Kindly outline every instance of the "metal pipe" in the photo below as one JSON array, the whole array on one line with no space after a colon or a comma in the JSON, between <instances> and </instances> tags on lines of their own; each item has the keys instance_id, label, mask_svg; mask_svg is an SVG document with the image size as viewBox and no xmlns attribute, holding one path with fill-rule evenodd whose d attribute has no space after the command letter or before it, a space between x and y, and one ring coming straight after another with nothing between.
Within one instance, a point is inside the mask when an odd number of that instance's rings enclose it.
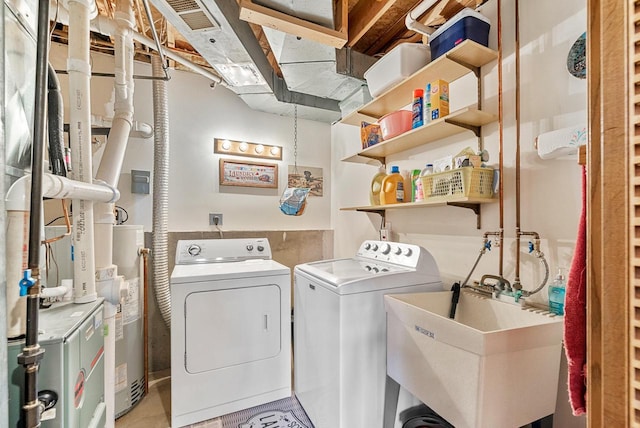
<instances>
[{"instance_id":1,"label":"metal pipe","mask_svg":"<svg viewBox=\"0 0 640 428\"><path fill-rule=\"evenodd\" d=\"M32 162L31 167L32 173L30 203L28 266L32 272L26 271L23 285L29 286L27 293L27 309L25 345L22 352L18 357L18 363L24 366L24 382L22 414L22 420L26 427L39 427L42 408L37 396L38 384L37 374L40 360L43 358L44 350L40 348L38 341L38 320L40 285L40 251L42 211L42 179L44 160L44 152L46 125L46 115L49 25L49 0L39 1L38 14L38 24L36 62L36 82L34 112L34 135L32 147Z\"/></svg>"},{"instance_id":2,"label":"metal pipe","mask_svg":"<svg viewBox=\"0 0 640 428\"><path fill-rule=\"evenodd\" d=\"M503 246L504 234L504 172L503 168L504 156L503 152L504 148L504 143L503 120L504 115L503 87L503 66L502 43L502 31L501 4L502 0L498 0L497 5L497 16L498 26L497 30L498 48L498 85L499 135L499 233L500 231L499 240L499 275L503 277L504 244Z\"/></svg>"},{"instance_id":3,"label":"metal pipe","mask_svg":"<svg viewBox=\"0 0 640 428\"><path fill-rule=\"evenodd\" d=\"M148 290L149 278L148 261L150 252L150 248L141 248L139 251L143 258L143 337L144 345L143 343L144 363L144 395L148 393L149 389L148 346Z\"/></svg>"},{"instance_id":4,"label":"metal pipe","mask_svg":"<svg viewBox=\"0 0 640 428\"><path fill-rule=\"evenodd\" d=\"M153 40L155 41L157 50L160 57L161 62L163 71L165 75L166 80L169 80L170 78L167 71L167 62L165 58L161 44L156 30L148 0L143 0L143 3L147 18L152 32Z\"/></svg>"},{"instance_id":5,"label":"metal pipe","mask_svg":"<svg viewBox=\"0 0 640 428\"><path fill-rule=\"evenodd\" d=\"M516 187L515 191L516 207L516 254L515 273L514 286L520 287L520 241L521 233L520 229L521 225L521 197L520 190L521 186L520 179L520 98L520 44L519 11L519 0L515 0L515 82L515 111L516 133L515 175Z\"/></svg>"},{"instance_id":6,"label":"metal pipe","mask_svg":"<svg viewBox=\"0 0 640 428\"><path fill-rule=\"evenodd\" d=\"M159 76L133 75L133 79L150 80L159 80L168 81L170 78ZM116 77L115 73L97 72L91 72L91 77L108 77L112 78ZM68 74L68 70L60 70L58 69L54 71L58 74L62 74L64 75Z\"/></svg>"}]
</instances>

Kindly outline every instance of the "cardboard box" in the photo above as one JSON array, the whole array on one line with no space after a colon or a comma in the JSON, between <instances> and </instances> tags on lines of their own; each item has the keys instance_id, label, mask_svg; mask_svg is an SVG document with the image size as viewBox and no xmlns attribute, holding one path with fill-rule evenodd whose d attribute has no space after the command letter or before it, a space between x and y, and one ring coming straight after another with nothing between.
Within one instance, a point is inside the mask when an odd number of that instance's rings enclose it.
<instances>
[{"instance_id":1,"label":"cardboard box","mask_svg":"<svg viewBox=\"0 0 640 428\"><path fill-rule=\"evenodd\" d=\"M449 91L448 82L441 80L437 80L427 84L425 94L429 94L426 97L424 110L426 115L425 122L441 118L449 114Z\"/></svg>"}]
</instances>

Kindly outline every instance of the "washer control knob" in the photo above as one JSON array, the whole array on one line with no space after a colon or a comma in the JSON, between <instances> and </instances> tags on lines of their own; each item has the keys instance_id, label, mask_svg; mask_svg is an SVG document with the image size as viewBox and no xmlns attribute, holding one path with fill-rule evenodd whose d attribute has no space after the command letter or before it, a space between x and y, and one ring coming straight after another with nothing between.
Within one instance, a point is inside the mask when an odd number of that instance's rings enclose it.
<instances>
[{"instance_id":1,"label":"washer control knob","mask_svg":"<svg viewBox=\"0 0 640 428\"><path fill-rule=\"evenodd\" d=\"M383 268L382 267L381 272L387 272L390 270L387 268Z\"/></svg>"},{"instance_id":2,"label":"washer control knob","mask_svg":"<svg viewBox=\"0 0 640 428\"><path fill-rule=\"evenodd\" d=\"M189 246L187 250L190 256L197 256L201 253L201 249L202 250L200 246L195 244L193 244Z\"/></svg>"},{"instance_id":3,"label":"washer control knob","mask_svg":"<svg viewBox=\"0 0 640 428\"><path fill-rule=\"evenodd\" d=\"M367 271L371 271L372 270L371 267L372 266L366 265L365 268Z\"/></svg>"},{"instance_id":4,"label":"washer control knob","mask_svg":"<svg viewBox=\"0 0 640 428\"><path fill-rule=\"evenodd\" d=\"M401 247L396 247L394 251L394 254L399 255L403 252L402 251Z\"/></svg>"},{"instance_id":5,"label":"washer control knob","mask_svg":"<svg viewBox=\"0 0 640 428\"><path fill-rule=\"evenodd\" d=\"M389 254L391 250L391 248L390 244L386 243L384 244L383 244L381 248L381 252L386 255L387 254Z\"/></svg>"},{"instance_id":6,"label":"washer control knob","mask_svg":"<svg viewBox=\"0 0 640 428\"><path fill-rule=\"evenodd\" d=\"M371 248L371 244L367 242L366 244L365 242L364 248L365 250L369 250Z\"/></svg>"},{"instance_id":7,"label":"washer control knob","mask_svg":"<svg viewBox=\"0 0 640 428\"><path fill-rule=\"evenodd\" d=\"M404 251L404 255L408 257L412 255L413 252L411 248L406 248Z\"/></svg>"},{"instance_id":8,"label":"washer control knob","mask_svg":"<svg viewBox=\"0 0 640 428\"><path fill-rule=\"evenodd\" d=\"M264 251L264 247L260 245L257 247L258 252L259 251L260 252Z\"/></svg>"},{"instance_id":9,"label":"washer control knob","mask_svg":"<svg viewBox=\"0 0 640 428\"><path fill-rule=\"evenodd\" d=\"M379 271L380 270L376 267L373 267L373 272L378 273Z\"/></svg>"},{"instance_id":10,"label":"washer control knob","mask_svg":"<svg viewBox=\"0 0 640 428\"><path fill-rule=\"evenodd\" d=\"M378 249L378 245L377 244L373 244L372 246L372 250L375 251L379 250Z\"/></svg>"},{"instance_id":11,"label":"washer control knob","mask_svg":"<svg viewBox=\"0 0 640 428\"><path fill-rule=\"evenodd\" d=\"M247 251L253 251L254 248L253 245L249 244L246 247Z\"/></svg>"}]
</instances>

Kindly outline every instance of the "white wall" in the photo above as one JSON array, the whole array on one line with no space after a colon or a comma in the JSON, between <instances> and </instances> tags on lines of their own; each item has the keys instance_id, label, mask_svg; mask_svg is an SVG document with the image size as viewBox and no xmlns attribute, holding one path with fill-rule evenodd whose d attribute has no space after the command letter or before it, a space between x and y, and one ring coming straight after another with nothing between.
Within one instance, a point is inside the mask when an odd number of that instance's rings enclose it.
<instances>
[{"instance_id":1,"label":"white wall","mask_svg":"<svg viewBox=\"0 0 640 428\"><path fill-rule=\"evenodd\" d=\"M558 266L569 268L573 251L581 205L581 168L575 159L540 160L534 147L534 139L541 133L579 124L585 124L587 115L586 82L569 75L566 66L567 54L573 43L586 29L586 2L582 0L555 1L541 0L534 2L520 1L521 104L520 131L521 157L521 230L537 231L543 239L543 249L554 275ZM446 285L464 279L473 265L481 248L483 232L499 230L499 204L489 204L482 207L482 224L480 230L476 229L476 217L470 210L453 207L426 208L387 211L387 220L391 222L395 240L423 245L434 255ZM371 179L377 171L375 167L341 162L342 158L360 151L359 128L336 123L332 129L332 155L334 164L333 213L336 257L349 257L364 239L377 239L381 216L351 211L338 211L340 207L368 205L368 195ZM515 108L515 47L514 2L502 2L503 53L504 141L505 243L504 276L512 282L515 268L515 147L516 131ZM398 165L404 170L423 168L424 164L449 154L454 155L467 146L477 147L476 140L470 132L389 157L387 167ZM497 61L482 67L483 108L498 114ZM528 239L523 239L521 247L522 252L521 281L525 289L533 289L543 281L543 273L537 260L527 254ZM476 90L474 77L469 76L451 86L452 111L474 102ZM572 418L566 402L566 380L561 373L555 427L584 426L584 418ZM491 156L490 164L498 166L498 124L483 126L484 143ZM498 248L484 256L472 279L479 280L482 274L498 274ZM497 49L497 11L496 0L485 5L483 13L491 19L490 47ZM547 287L532 300L547 304Z\"/></svg>"},{"instance_id":2,"label":"white wall","mask_svg":"<svg viewBox=\"0 0 640 428\"><path fill-rule=\"evenodd\" d=\"M211 90L209 80L190 72L170 70L171 79L168 83L170 130L169 231L205 231L214 229L208 223L208 213L223 213L223 230L297 230L330 228L331 186L330 128L328 124L298 119L298 165L324 168L324 197L309 197L304 215L296 217L283 215L278 208L279 199L286 186L288 165L293 164L293 119L252 110L232 92L222 87ZM222 186L218 185L218 155L212 152L215 137L283 146L283 161L265 161L277 164L279 171L279 189L264 189ZM131 169L153 171L153 139L146 140L132 138L127 149L119 185L121 197L117 204L124 207L130 215L129 224L142 224L148 232L152 227L153 188L150 195L130 194ZM93 78L91 86L92 94L92 114L112 116L113 78ZM148 80L135 80L135 120L153 123L152 83ZM93 72L113 72L113 56L91 53ZM50 58L57 69L66 69L66 46L53 43ZM136 75L151 75L149 64L136 62ZM67 76L59 76L66 96ZM250 162L258 159L236 157ZM102 148L95 155L99 159Z\"/></svg>"}]
</instances>

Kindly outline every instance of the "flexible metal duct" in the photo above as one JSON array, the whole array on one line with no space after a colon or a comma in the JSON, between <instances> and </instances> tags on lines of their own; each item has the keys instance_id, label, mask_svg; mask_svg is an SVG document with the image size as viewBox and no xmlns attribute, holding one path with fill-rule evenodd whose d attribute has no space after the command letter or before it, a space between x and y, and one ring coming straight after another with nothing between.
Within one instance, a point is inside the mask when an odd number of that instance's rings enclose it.
<instances>
[{"instance_id":1,"label":"flexible metal duct","mask_svg":"<svg viewBox=\"0 0 640 428\"><path fill-rule=\"evenodd\" d=\"M154 141L154 166L153 189L154 194L153 213L153 251L152 255L153 263L153 282L156 299L163 319L167 327L171 327L171 298L169 284L168 261L168 214L169 160L169 123L167 82L162 80L153 80L154 126L155 130ZM160 58L152 55L152 75L158 77L163 77L164 73Z\"/></svg>"}]
</instances>

